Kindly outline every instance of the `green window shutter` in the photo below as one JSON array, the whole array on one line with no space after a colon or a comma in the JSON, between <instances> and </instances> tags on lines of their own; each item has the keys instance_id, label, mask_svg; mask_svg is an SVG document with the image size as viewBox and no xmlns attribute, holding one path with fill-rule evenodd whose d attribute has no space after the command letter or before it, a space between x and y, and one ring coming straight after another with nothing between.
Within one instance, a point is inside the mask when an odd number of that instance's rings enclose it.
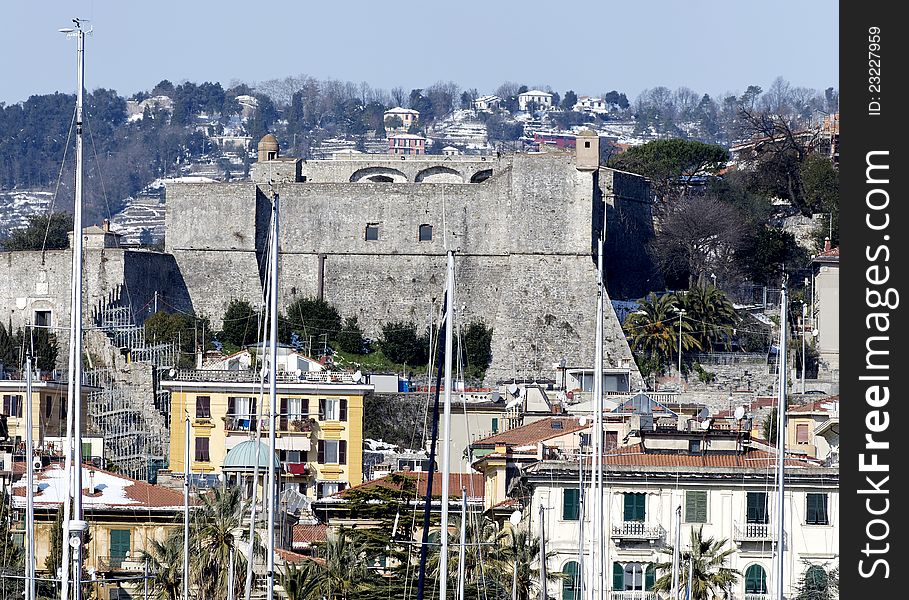
<instances>
[{"instance_id":1,"label":"green window shutter","mask_svg":"<svg viewBox=\"0 0 909 600\"><path fill-rule=\"evenodd\" d=\"M827 511L827 495L820 493L807 493L807 501L806 524L828 524Z\"/></svg>"},{"instance_id":2,"label":"green window shutter","mask_svg":"<svg viewBox=\"0 0 909 600\"><path fill-rule=\"evenodd\" d=\"M762 566L756 564L749 566L745 573L745 594L767 594L766 579L766 574Z\"/></svg>"},{"instance_id":3,"label":"green window shutter","mask_svg":"<svg viewBox=\"0 0 909 600\"><path fill-rule=\"evenodd\" d=\"M690 523L707 523L707 491L687 491L685 497L686 501L685 512L685 522Z\"/></svg>"},{"instance_id":4,"label":"green window shutter","mask_svg":"<svg viewBox=\"0 0 909 600\"><path fill-rule=\"evenodd\" d=\"M493 418L491 421L491 432L494 434L498 433L498 418Z\"/></svg>"},{"instance_id":5,"label":"green window shutter","mask_svg":"<svg viewBox=\"0 0 909 600\"><path fill-rule=\"evenodd\" d=\"M645 591L652 591L655 584L656 574L656 568L654 564L647 564L645 572Z\"/></svg>"},{"instance_id":6,"label":"green window shutter","mask_svg":"<svg viewBox=\"0 0 909 600\"><path fill-rule=\"evenodd\" d=\"M563 501L562 520L579 520L579 502L580 490L576 488L569 488L564 490L563 491Z\"/></svg>"},{"instance_id":7,"label":"green window shutter","mask_svg":"<svg viewBox=\"0 0 909 600\"><path fill-rule=\"evenodd\" d=\"M645 494L641 493L624 493L624 521L632 521L641 522L645 521Z\"/></svg>"},{"instance_id":8,"label":"green window shutter","mask_svg":"<svg viewBox=\"0 0 909 600\"><path fill-rule=\"evenodd\" d=\"M562 584L562 600L578 600L580 583L578 575L578 563L570 560L563 569L563 573L565 577Z\"/></svg>"},{"instance_id":9,"label":"green window shutter","mask_svg":"<svg viewBox=\"0 0 909 600\"><path fill-rule=\"evenodd\" d=\"M624 569L623 565L617 562L613 562L613 581L612 586L613 590L625 590L624 573Z\"/></svg>"},{"instance_id":10,"label":"green window shutter","mask_svg":"<svg viewBox=\"0 0 909 600\"><path fill-rule=\"evenodd\" d=\"M130 551L131 547L130 540L130 530L126 529L110 529L110 562L112 567L119 568L122 562Z\"/></svg>"},{"instance_id":11,"label":"green window shutter","mask_svg":"<svg viewBox=\"0 0 909 600\"><path fill-rule=\"evenodd\" d=\"M746 521L750 523L767 523L767 508L766 503L767 497L765 492L747 492L747 508Z\"/></svg>"},{"instance_id":12,"label":"green window shutter","mask_svg":"<svg viewBox=\"0 0 909 600\"><path fill-rule=\"evenodd\" d=\"M626 493L624 495L624 500L623 521L633 521L634 506L634 500L632 494Z\"/></svg>"}]
</instances>

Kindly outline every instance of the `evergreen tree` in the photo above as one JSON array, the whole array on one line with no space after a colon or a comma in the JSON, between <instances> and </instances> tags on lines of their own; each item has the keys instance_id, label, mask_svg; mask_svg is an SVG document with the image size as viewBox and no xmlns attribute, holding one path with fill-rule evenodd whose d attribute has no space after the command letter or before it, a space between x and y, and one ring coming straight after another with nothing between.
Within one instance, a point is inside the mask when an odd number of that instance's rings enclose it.
<instances>
[{"instance_id":1,"label":"evergreen tree","mask_svg":"<svg viewBox=\"0 0 909 600\"><path fill-rule=\"evenodd\" d=\"M222 329L219 338L222 342L230 344L235 347L240 348L257 342L259 334L258 314L247 301L235 299L229 303L222 319Z\"/></svg>"},{"instance_id":2,"label":"evergreen tree","mask_svg":"<svg viewBox=\"0 0 909 600\"><path fill-rule=\"evenodd\" d=\"M340 350L351 353L360 354L364 353L365 347L365 342L362 329L359 326L357 316L346 318L337 339Z\"/></svg>"},{"instance_id":3,"label":"evergreen tree","mask_svg":"<svg viewBox=\"0 0 909 600\"><path fill-rule=\"evenodd\" d=\"M287 316L293 329L302 339L307 340L312 336L316 342L325 340L332 341L336 339L341 330L341 317L337 309L324 300L316 298L299 298L288 305Z\"/></svg>"},{"instance_id":4,"label":"evergreen tree","mask_svg":"<svg viewBox=\"0 0 909 600\"><path fill-rule=\"evenodd\" d=\"M71 214L65 213L53 213L49 215L37 215L29 217L28 222L25 228L12 230L2 242L3 249L9 251L65 249L69 247L68 233L73 230L73 218Z\"/></svg>"}]
</instances>

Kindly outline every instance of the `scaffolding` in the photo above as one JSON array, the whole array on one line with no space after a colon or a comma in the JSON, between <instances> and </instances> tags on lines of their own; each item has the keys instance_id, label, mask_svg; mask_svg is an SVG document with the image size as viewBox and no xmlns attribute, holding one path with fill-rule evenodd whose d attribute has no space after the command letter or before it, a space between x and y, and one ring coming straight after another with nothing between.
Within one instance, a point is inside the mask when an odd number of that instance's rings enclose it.
<instances>
[{"instance_id":1,"label":"scaffolding","mask_svg":"<svg viewBox=\"0 0 909 600\"><path fill-rule=\"evenodd\" d=\"M106 335L109 353L114 357L113 363L97 367L92 374L98 389L88 394L87 403L88 425L91 431L104 437L106 463L114 465L119 473L138 480L155 481L158 468L166 466L169 450L169 431L170 395L159 386L163 373L177 366L178 346L176 342L147 344L144 328L135 324L131 309L117 299L97 308L93 316L96 327ZM143 369L140 365L148 365L149 369Z\"/></svg>"}]
</instances>

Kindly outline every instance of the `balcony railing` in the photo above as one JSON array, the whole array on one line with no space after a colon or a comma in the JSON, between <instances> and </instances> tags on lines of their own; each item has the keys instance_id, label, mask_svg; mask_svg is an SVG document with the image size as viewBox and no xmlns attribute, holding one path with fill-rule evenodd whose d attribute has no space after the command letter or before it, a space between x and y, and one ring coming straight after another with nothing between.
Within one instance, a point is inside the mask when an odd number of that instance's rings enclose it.
<instances>
[{"instance_id":1,"label":"balcony railing","mask_svg":"<svg viewBox=\"0 0 909 600\"><path fill-rule=\"evenodd\" d=\"M742 600L770 600L770 596L768 594L758 593L745 593Z\"/></svg>"},{"instance_id":2,"label":"balcony railing","mask_svg":"<svg viewBox=\"0 0 909 600\"><path fill-rule=\"evenodd\" d=\"M733 537L734 541L770 541L774 533L769 523L736 523L734 527L734 533Z\"/></svg>"},{"instance_id":3,"label":"balcony railing","mask_svg":"<svg viewBox=\"0 0 909 600\"><path fill-rule=\"evenodd\" d=\"M143 571L145 567L145 562L138 557L134 557L114 555L100 555L98 558L98 569L103 572L121 571Z\"/></svg>"},{"instance_id":4,"label":"balcony railing","mask_svg":"<svg viewBox=\"0 0 909 600\"><path fill-rule=\"evenodd\" d=\"M171 379L182 381L210 382L255 383L260 382L260 374L253 370L224 370L202 369L178 369ZM307 371L298 375L294 373L282 372L277 373L277 381L284 383L336 383L353 384L357 382L351 373L335 371Z\"/></svg>"},{"instance_id":5,"label":"balcony railing","mask_svg":"<svg viewBox=\"0 0 909 600\"><path fill-rule=\"evenodd\" d=\"M634 591L629 590L627 591L609 591L609 600L659 600L659 596L655 592L638 590Z\"/></svg>"},{"instance_id":6,"label":"balcony railing","mask_svg":"<svg viewBox=\"0 0 909 600\"><path fill-rule=\"evenodd\" d=\"M624 522L613 526L612 535L615 538L634 540L654 540L659 539L662 535L662 527L659 525L653 525L642 522L632 521L630 522Z\"/></svg>"}]
</instances>

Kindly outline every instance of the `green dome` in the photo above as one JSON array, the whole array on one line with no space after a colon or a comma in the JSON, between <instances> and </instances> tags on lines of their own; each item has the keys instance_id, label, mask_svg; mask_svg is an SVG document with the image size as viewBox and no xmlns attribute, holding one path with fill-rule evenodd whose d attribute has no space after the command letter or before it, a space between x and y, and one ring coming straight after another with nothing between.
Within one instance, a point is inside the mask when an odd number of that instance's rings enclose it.
<instances>
[{"instance_id":1,"label":"green dome","mask_svg":"<svg viewBox=\"0 0 909 600\"><path fill-rule=\"evenodd\" d=\"M247 440L238 444L228 451L221 470L228 472L235 471L254 471L256 464L256 458L258 458L258 467L264 471L268 466L268 457L270 452L267 444L251 440ZM271 453L276 470L280 470L281 466L276 454ZM258 453L256 448L258 444Z\"/></svg>"}]
</instances>

